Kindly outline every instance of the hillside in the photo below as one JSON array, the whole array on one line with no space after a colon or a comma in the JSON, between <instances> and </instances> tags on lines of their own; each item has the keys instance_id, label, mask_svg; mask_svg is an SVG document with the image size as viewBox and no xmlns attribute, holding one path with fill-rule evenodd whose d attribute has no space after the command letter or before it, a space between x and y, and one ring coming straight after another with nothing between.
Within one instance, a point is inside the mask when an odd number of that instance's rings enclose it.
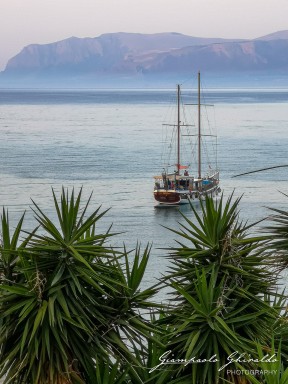
<instances>
[{"instance_id":1,"label":"hillside","mask_svg":"<svg viewBox=\"0 0 288 384\"><path fill-rule=\"evenodd\" d=\"M211 38L201 38L175 33L142 34L132 33L116 33L106 34L93 38L81 38L73 37L57 42L43 45L33 44L23 48L21 52L9 60L5 69L1 74L0 81L18 80L35 81L49 79L69 79L76 82L91 81L105 84L109 79L117 82L120 78L124 78L130 81L160 77L164 79L180 77L199 70L211 73L275 73L288 74L288 31L281 31L251 40Z\"/></svg>"}]
</instances>

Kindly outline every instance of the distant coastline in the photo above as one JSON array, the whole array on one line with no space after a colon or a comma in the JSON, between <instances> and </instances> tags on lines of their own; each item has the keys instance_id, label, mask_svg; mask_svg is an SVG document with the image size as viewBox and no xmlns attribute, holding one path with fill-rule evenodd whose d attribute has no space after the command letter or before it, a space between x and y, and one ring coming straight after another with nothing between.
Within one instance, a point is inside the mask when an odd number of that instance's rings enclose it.
<instances>
[{"instance_id":1,"label":"distant coastline","mask_svg":"<svg viewBox=\"0 0 288 384\"><path fill-rule=\"evenodd\" d=\"M209 38L202 38L173 33L144 34L130 33L112 33L93 38L79 38L73 37L61 41L48 44L34 44L26 46L15 56L9 60L4 71L0 72L0 87L23 88L27 87L44 88L62 87L75 88L79 87L88 88L153 88L170 87L177 83L185 81L199 70L205 75L208 87L251 87L259 88L276 87L283 88L288 87L288 53L288 31L281 31L252 40Z\"/></svg>"},{"instance_id":2,"label":"distant coastline","mask_svg":"<svg viewBox=\"0 0 288 384\"><path fill-rule=\"evenodd\" d=\"M37 74L28 76L24 76L20 74L8 75L0 72L0 85L1 89L57 89L61 90L66 89L90 90L88 89L107 90L166 90L173 89L176 84L185 84L188 89L195 76L196 72L191 71L190 75L181 73L170 75L163 74L157 76L149 75L144 78L129 76L97 76L99 75L89 76L89 75L80 77L66 74L65 76L56 75L54 76L48 76L44 74ZM255 73L208 73L204 71L206 89L217 90L231 90L240 89L251 90L277 90L285 91L288 87L288 73L277 73L273 74L269 72Z\"/></svg>"}]
</instances>

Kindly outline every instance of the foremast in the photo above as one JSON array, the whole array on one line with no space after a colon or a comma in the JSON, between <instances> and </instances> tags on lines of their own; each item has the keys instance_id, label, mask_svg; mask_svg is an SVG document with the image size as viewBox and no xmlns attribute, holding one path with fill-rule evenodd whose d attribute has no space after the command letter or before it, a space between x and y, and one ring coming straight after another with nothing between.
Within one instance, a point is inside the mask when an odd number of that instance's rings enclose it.
<instances>
[{"instance_id":1,"label":"foremast","mask_svg":"<svg viewBox=\"0 0 288 384\"><path fill-rule=\"evenodd\" d=\"M181 165L180 158L180 151L181 145L180 141L181 137L180 124L181 124L180 107L180 86L178 83L177 88L177 175L181 174L180 173L180 163Z\"/></svg>"},{"instance_id":2,"label":"foremast","mask_svg":"<svg viewBox=\"0 0 288 384\"><path fill-rule=\"evenodd\" d=\"M198 179L201 179L201 89L200 70L198 73Z\"/></svg>"}]
</instances>

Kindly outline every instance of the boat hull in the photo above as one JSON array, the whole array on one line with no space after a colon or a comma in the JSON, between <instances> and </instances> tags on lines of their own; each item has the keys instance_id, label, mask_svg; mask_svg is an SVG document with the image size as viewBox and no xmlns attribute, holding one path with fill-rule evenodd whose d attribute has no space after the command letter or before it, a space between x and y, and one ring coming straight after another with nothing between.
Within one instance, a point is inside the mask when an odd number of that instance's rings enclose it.
<instances>
[{"instance_id":1,"label":"boat hull","mask_svg":"<svg viewBox=\"0 0 288 384\"><path fill-rule=\"evenodd\" d=\"M171 206L175 206L187 204L199 201L200 200L204 200L207 196L212 198L217 196L221 191L220 187L221 186L217 185L203 191L189 191L161 190L154 190L154 197L157 202L162 206L166 207Z\"/></svg>"},{"instance_id":2,"label":"boat hull","mask_svg":"<svg viewBox=\"0 0 288 384\"><path fill-rule=\"evenodd\" d=\"M180 194L178 192L174 191L164 190L166 191L154 191L154 197L157 202L161 204L169 206L170 205L176 205L180 204L181 198Z\"/></svg>"}]
</instances>

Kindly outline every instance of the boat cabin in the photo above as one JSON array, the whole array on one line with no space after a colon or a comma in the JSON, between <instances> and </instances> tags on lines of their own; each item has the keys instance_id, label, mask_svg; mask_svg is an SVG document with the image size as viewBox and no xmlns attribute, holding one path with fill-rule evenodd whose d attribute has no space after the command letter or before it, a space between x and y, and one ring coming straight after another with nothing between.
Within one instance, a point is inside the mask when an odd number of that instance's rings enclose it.
<instances>
[{"instance_id":1,"label":"boat cabin","mask_svg":"<svg viewBox=\"0 0 288 384\"><path fill-rule=\"evenodd\" d=\"M219 183L219 174L218 172L212 175L205 178L196 178L193 176L189 176L173 174L166 174L164 173L160 176L154 176L155 182L155 190L175 190L204 191L209 190L215 186Z\"/></svg>"}]
</instances>

